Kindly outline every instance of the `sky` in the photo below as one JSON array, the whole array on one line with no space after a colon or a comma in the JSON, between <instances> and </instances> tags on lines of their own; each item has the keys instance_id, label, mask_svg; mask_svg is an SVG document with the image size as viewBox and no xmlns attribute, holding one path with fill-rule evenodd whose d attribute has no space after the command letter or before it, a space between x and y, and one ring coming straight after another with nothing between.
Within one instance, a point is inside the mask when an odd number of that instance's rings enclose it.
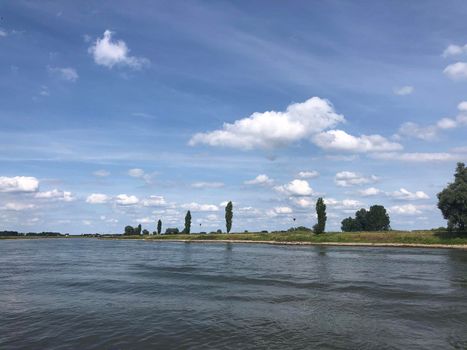
<instances>
[{"instance_id":1,"label":"sky","mask_svg":"<svg viewBox=\"0 0 467 350\"><path fill-rule=\"evenodd\" d=\"M321 196L327 205L327 230L340 230L340 222L360 209L379 203L387 208L393 229L425 229L446 225L436 205L436 194L452 180L457 161L467 161L467 35L465 29L466 1L232 1L4 1L0 5L0 230L53 231L72 233L121 233L126 225L139 225L153 232L159 218L165 227L183 228L185 212L191 210L193 232L225 229L224 210L227 200L234 203L233 231L283 230L295 225L311 227L316 223L315 202Z\"/></svg>"}]
</instances>

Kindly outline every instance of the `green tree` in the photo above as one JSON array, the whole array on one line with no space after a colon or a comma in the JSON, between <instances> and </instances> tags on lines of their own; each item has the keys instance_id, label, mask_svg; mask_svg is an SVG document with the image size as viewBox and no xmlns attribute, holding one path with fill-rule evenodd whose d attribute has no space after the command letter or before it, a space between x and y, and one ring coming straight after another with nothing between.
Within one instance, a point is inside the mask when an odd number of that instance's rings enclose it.
<instances>
[{"instance_id":1,"label":"green tree","mask_svg":"<svg viewBox=\"0 0 467 350\"><path fill-rule=\"evenodd\" d=\"M145 228L142 232L143 235L149 235L149 231L146 229Z\"/></svg>"},{"instance_id":2,"label":"green tree","mask_svg":"<svg viewBox=\"0 0 467 350\"><path fill-rule=\"evenodd\" d=\"M230 233L232 227L233 211L233 205L231 201L229 201L225 208L225 213L226 227L227 233Z\"/></svg>"},{"instance_id":3,"label":"green tree","mask_svg":"<svg viewBox=\"0 0 467 350\"><path fill-rule=\"evenodd\" d=\"M366 224L365 231L386 231L390 229L390 219L384 206L378 205L373 205L367 213L366 218Z\"/></svg>"},{"instance_id":4,"label":"green tree","mask_svg":"<svg viewBox=\"0 0 467 350\"><path fill-rule=\"evenodd\" d=\"M185 217L185 224L184 233L186 234L190 234L191 226L191 214L189 210L188 210Z\"/></svg>"},{"instance_id":5,"label":"green tree","mask_svg":"<svg viewBox=\"0 0 467 350\"><path fill-rule=\"evenodd\" d=\"M363 208L359 210L355 213L355 218L348 217L341 222L341 227L342 231L348 232L367 231L386 231L390 229L390 219L384 206L378 205L371 206L369 211Z\"/></svg>"},{"instance_id":6,"label":"green tree","mask_svg":"<svg viewBox=\"0 0 467 350\"><path fill-rule=\"evenodd\" d=\"M441 211L443 216L447 221L448 230L451 231L465 232L467 221L467 169L464 163L458 163L454 177L454 183L449 183L447 187L437 194L438 200L438 207Z\"/></svg>"},{"instance_id":7,"label":"green tree","mask_svg":"<svg viewBox=\"0 0 467 350\"><path fill-rule=\"evenodd\" d=\"M318 221L316 225L314 225L313 230L315 234L319 234L324 233L327 216L326 215L326 206L323 200L323 198L319 197L316 203L317 222Z\"/></svg>"},{"instance_id":8,"label":"green tree","mask_svg":"<svg viewBox=\"0 0 467 350\"><path fill-rule=\"evenodd\" d=\"M142 227L140 223L134 230L134 234L137 235L141 235L142 229Z\"/></svg>"},{"instance_id":9,"label":"green tree","mask_svg":"<svg viewBox=\"0 0 467 350\"><path fill-rule=\"evenodd\" d=\"M162 221L159 219L157 223L157 233L160 235L162 231Z\"/></svg>"},{"instance_id":10,"label":"green tree","mask_svg":"<svg viewBox=\"0 0 467 350\"><path fill-rule=\"evenodd\" d=\"M134 235L134 229L133 227L128 225L128 226L125 227L124 231L124 235Z\"/></svg>"}]
</instances>

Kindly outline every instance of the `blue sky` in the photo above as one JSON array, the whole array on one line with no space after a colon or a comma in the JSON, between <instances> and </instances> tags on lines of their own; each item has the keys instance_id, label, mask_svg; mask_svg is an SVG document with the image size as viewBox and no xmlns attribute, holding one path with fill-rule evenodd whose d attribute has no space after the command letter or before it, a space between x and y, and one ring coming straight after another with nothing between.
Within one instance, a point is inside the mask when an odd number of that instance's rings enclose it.
<instances>
[{"instance_id":1,"label":"blue sky","mask_svg":"<svg viewBox=\"0 0 467 350\"><path fill-rule=\"evenodd\" d=\"M436 205L436 195L452 178L456 162L467 159L467 38L465 32L467 5L464 1L379 1L293 1L185 1L101 1L3 1L0 5L0 218L3 228L24 231L50 230L74 233L121 232L127 223L153 229L160 218L166 227L182 227L185 211L192 210L194 231L224 229L224 202L234 201L234 231L286 229L293 225L311 226L315 223L314 202L323 195L328 205L328 230L339 230L341 220L363 207L381 203L389 210L393 229L416 229L436 227L445 224Z\"/></svg>"}]
</instances>

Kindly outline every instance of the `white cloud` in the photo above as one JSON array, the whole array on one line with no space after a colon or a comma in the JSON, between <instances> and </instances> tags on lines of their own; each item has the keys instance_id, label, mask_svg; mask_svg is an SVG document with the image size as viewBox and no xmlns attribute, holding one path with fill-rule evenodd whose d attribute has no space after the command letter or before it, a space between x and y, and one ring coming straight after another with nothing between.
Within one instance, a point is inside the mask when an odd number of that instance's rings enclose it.
<instances>
[{"instance_id":1,"label":"white cloud","mask_svg":"<svg viewBox=\"0 0 467 350\"><path fill-rule=\"evenodd\" d=\"M455 45L451 44L445 49L442 56L444 57L457 56L467 52L467 44L463 46Z\"/></svg>"},{"instance_id":2,"label":"white cloud","mask_svg":"<svg viewBox=\"0 0 467 350\"><path fill-rule=\"evenodd\" d=\"M273 182L273 180L268 177L268 176L264 174L260 174L254 179L245 181L244 184L251 185L271 185Z\"/></svg>"},{"instance_id":3,"label":"white cloud","mask_svg":"<svg viewBox=\"0 0 467 350\"><path fill-rule=\"evenodd\" d=\"M93 172L93 175L99 177L106 177L110 175L110 172L106 170L102 169L100 170L96 170L98 171Z\"/></svg>"},{"instance_id":4,"label":"white cloud","mask_svg":"<svg viewBox=\"0 0 467 350\"><path fill-rule=\"evenodd\" d=\"M289 207L284 206L282 207L276 207L273 209L275 213L280 215L281 214L290 214L294 211Z\"/></svg>"},{"instance_id":5,"label":"white cloud","mask_svg":"<svg viewBox=\"0 0 467 350\"><path fill-rule=\"evenodd\" d=\"M134 69L140 69L149 64L149 60L145 58L132 56L128 55L130 51L123 40L113 41L112 38L113 32L107 29L104 33L102 38L98 38L90 48L89 46L88 52L92 54L96 64L104 66L110 69L116 66L127 66Z\"/></svg>"},{"instance_id":6,"label":"white cloud","mask_svg":"<svg viewBox=\"0 0 467 350\"><path fill-rule=\"evenodd\" d=\"M103 204L109 202L111 198L108 196L104 194L97 193L93 193L87 197L86 202L92 204Z\"/></svg>"},{"instance_id":7,"label":"white cloud","mask_svg":"<svg viewBox=\"0 0 467 350\"><path fill-rule=\"evenodd\" d=\"M200 188L198 189L207 188L219 188L224 187L224 183L220 182L196 182L191 185L194 188Z\"/></svg>"},{"instance_id":8,"label":"white cloud","mask_svg":"<svg viewBox=\"0 0 467 350\"><path fill-rule=\"evenodd\" d=\"M414 91L414 87L412 86L404 86L400 87L394 88L394 94L402 96L412 94Z\"/></svg>"},{"instance_id":9,"label":"white cloud","mask_svg":"<svg viewBox=\"0 0 467 350\"><path fill-rule=\"evenodd\" d=\"M60 79L72 82L74 82L78 80L79 76L75 69L70 67L48 67L49 72L50 72L58 76Z\"/></svg>"},{"instance_id":10,"label":"white cloud","mask_svg":"<svg viewBox=\"0 0 467 350\"><path fill-rule=\"evenodd\" d=\"M162 196L157 196L153 195L148 198L144 199L142 202L143 206L148 207L159 206L163 206L167 204L164 197Z\"/></svg>"},{"instance_id":11,"label":"white cloud","mask_svg":"<svg viewBox=\"0 0 467 350\"><path fill-rule=\"evenodd\" d=\"M151 184L152 182L153 175L145 173L146 172L142 169L138 168L133 168L128 171L128 175L132 177L141 179L142 180L148 184Z\"/></svg>"},{"instance_id":12,"label":"white cloud","mask_svg":"<svg viewBox=\"0 0 467 350\"><path fill-rule=\"evenodd\" d=\"M49 191L39 192L35 194L35 197L39 199L45 199L61 201L69 202L75 200L71 192L58 190L59 189L54 189Z\"/></svg>"},{"instance_id":13,"label":"white cloud","mask_svg":"<svg viewBox=\"0 0 467 350\"><path fill-rule=\"evenodd\" d=\"M371 188L364 189L359 191L360 195L365 196L373 196L377 195L381 193L381 190L378 189L374 187L369 187Z\"/></svg>"},{"instance_id":14,"label":"white cloud","mask_svg":"<svg viewBox=\"0 0 467 350\"><path fill-rule=\"evenodd\" d=\"M450 118L443 118L439 120L436 125L439 129L449 129L457 127L458 124L457 121Z\"/></svg>"},{"instance_id":15,"label":"white cloud","mask_svg":"<svg viewBox=\"0 0 467 350\"><path fill-rule=\"evenodd\" d=\"M411 204L406 204L404 205L399 205L393 206L389 208L389 212L392 213L404 215L416 215L421 214L421 210L422 206L418 206Z\"/></svg>"},{"instance_id":16,"label":"white cloud","mask_svg":"<svg viewBox=\"0 0 467 350\"><path fill-rule=\"evenodd\" d=\"M0 28L0 37L6 37L8 34L6 31Z\"/></svg>"},{"instance_id":17,"label":"white cloud","mask_svg":"<svg viewBox=\"0 0 467 350\"><path fill-rule=\"evenodd\" d=\"M136 220L137 223L142 224L146 224L155 223L155 218L149 217L142 217L144 218L140 218Z\"/></svg>"},{"instance_id":18,"label":"white cloud","mask_svg":"<svg viewBox=\"0 0 467 350\"><path fill-rule=\"evenodd\" d=\"M294 179L294 180L284 185L274 187L275 190L281 193L286 194L292 196L307 196L312 195L313 191L308 182L305 180Z\"/></svg>"},{"instance_id":19,"label":"white cloud","mask_svg":"<svg viewBox=\"0 0 467 350\"><path fill-rule=\"evenodd\" d=\"M372 175L368 177L363 176L360 174L353 172L347 171L344 171L336 173L335 178L335 182L337 186L344 187L348 187L356 185L360 185L364 184L373 183L377 181L378 179L379 178L374 175Z\"/></svg>"},{"instance_id":20,"label":"white cloud","mask_svg":"<svg viewBox=\"0 0 467 350\"><path fill-rule=\"evenodd\" d=\"M407 122L402 124L398 131L398 135L407 137L411 137L418 138L424 140L430 140L434 139L437 135L438 130L437 126L433 125L424 127L422 127L415 123L411 122Z\"/></svg>"},{"instance_id":21,"label":"white cloud","mask_svg":"<svg viewBox=\"0 0 467 350\"><path fill-rule=\"evenodd\" d=\"M298 198L292 198L293 205L294 204L302 208L310 208L316 204L309 198L305 197L300 197Z\"/></svg>"},{"instance_id":22,"label":"white cloud","mask_svg":"<svg viewBox=\"0 0 467 350\"><path fill-rule=\"evenodd\" d=\"M130 205L134 205L138 203L139 203L139 199L135 196L134 195L120 194L115 199L116 203L119 205L125 206Z\"/></svg>"},{"instance_id":23,"label":"white cloud","mask_svg":"<svg viewBox=\"0 0 467 350\"><path fill-rule=\"evenodd\" d=\"M457 62L452 64L451 64L446 67L443 72L446 76L453 80L462 80L467 79L467 62Z\"/></svg>"},{"instance_id":24,"label":"white cloud","mask_svg":"<svg viewBox=\"0 0 467 350\"><path fill-rule=\"evenodd\" d=\"M314 171L301 171L298 173L298 177L303 178L315 178L319 176L319 174L318 172L313 170Z\"/></svg>"},{"instance_id":25,"label":"white cloud","mask_svg":"<svg viewBox=\"0 0 467 350\"><path fill-rule=\"evenodd\" d=\"M400 189L400 190L389 193L388 192L388 196L398 199L405 200L412 200L429 199L429 197L425 192L421 191L411 192L403 188Z\"/></svg>"},{"instance_id":26,"label":"white cloud","mask_svg":"<svg viewBox=\"0 0 467 350\"><path fill-rule=\"evenodd\" d=\"M345 151L360 153L372 152L391 151L400 150L404 147L398 143L388 141L387 139L380 135L362 135L358 137L349 134L342 130L330 130L318 134L313 137L313 142L319 147L326 150Z\"/></svg>"},{"instance_id":27,"label":"white cloud","mask_svg":"<svg viewBox=\"0 0 467 350\"><path fill-rule=\"evenodd\" d=\"M17 176L13 177L8 177L0 176L0 192L36 192L39 187L39 181L34 177Z\"/></svg>"},{"instance_id":28,"label":"white cloud","mask_svg":"<svg viewBox=\"0 0 467 350\"><path fill-rule=\"evenodd\" d=\"M7 210L16 211L20 211L27 210L35 208L35 205L33 204L23 203L9 202L7 203L6 203L4 207L0 208L0 209Z\"/></svg>"},{"instance_id":29,"label":"white cloud","mask_svg":"<svg viewBox=\"0 0 467 350\"><path fill-rule=\"evenodd\" d=\"M219 209L216 205L208 204L201 204L194 202L190 203L189 203L181 205L182 208L187 210L194 211L205 212L214 211L218 211Z\"/></svg>"},{"instance_id":30,"label":"white cloud","mask_svg":"<svg viewBox=\"0 0 467 350\"><path fill-rule=\"evenodd\" d=\"M458 106L459 111L463 112L467 112L467 101L463 101L459 103Z\"/></svg>"},{"instance_id":31,"label":"white cloud","mask_svg":"<svg viewBox=\"0 0 467 350\"><path fill-rule=\"evenodd\" d=\"M351 210L358 209L364 207L363 203L357 200L351 199L338 200L331 198L324 198L324 201L326 205L331 207L335 209L347 210Z\"/></svg>"},{"instance_id":32,"label":"white cloud","mask_svg":"<svg viewBox=\"0 0 467 350\"><path fill-rule=\"evenodd\" d=\"M402 153L390 152L388 153L383 153L373 154L372 158L384 160L394 160L412 162L430 162L453 161L458 160L462 158L462 155L453 154L449 153L442 152L428 153L424 152L418 153L419 152L406 153Z\"/></svg>"},{"instance_id":33,"label":"white cloud","mask_svg":"<svg viewBox=\"0 0 467 350\"><path fill-rule=\"evenodd\" d=\"M246 118L238 120L233 123L224 123L223 128L215 131L195 134L188 143L192 146L199 144L206 144L212 146L219 146L236 148L247 150L258 148L268 149L286 145L301 140L345 121L344 117L336 113L333 107L329 101L317 97L313 97L302 103L296 103L289 105L285 111L269 111L261 113L257 112Z\"/></svg>"}]
</instances>

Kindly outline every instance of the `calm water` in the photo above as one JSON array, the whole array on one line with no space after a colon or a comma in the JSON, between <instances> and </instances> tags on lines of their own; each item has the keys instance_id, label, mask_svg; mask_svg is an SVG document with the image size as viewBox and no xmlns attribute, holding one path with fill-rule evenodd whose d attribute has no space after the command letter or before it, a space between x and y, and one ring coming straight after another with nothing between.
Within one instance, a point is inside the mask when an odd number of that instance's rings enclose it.
<instances>
[{"instance_id":1,"label":"calm water","mask_svg":"<svg viewBox=\"0 0 467 350\"><path fill-rule=\"evenodd\" d=\"M290 247L247 244L210 244L160 243L137 241L108 241L89 239L52 239L48 240L0 240L0 349L162 349L166 348L199 349L247 349L251 348L292 349L315 348L330 349L467 349L467 252L450 250L335 247Z\"/></svg>"}]
</instances>

